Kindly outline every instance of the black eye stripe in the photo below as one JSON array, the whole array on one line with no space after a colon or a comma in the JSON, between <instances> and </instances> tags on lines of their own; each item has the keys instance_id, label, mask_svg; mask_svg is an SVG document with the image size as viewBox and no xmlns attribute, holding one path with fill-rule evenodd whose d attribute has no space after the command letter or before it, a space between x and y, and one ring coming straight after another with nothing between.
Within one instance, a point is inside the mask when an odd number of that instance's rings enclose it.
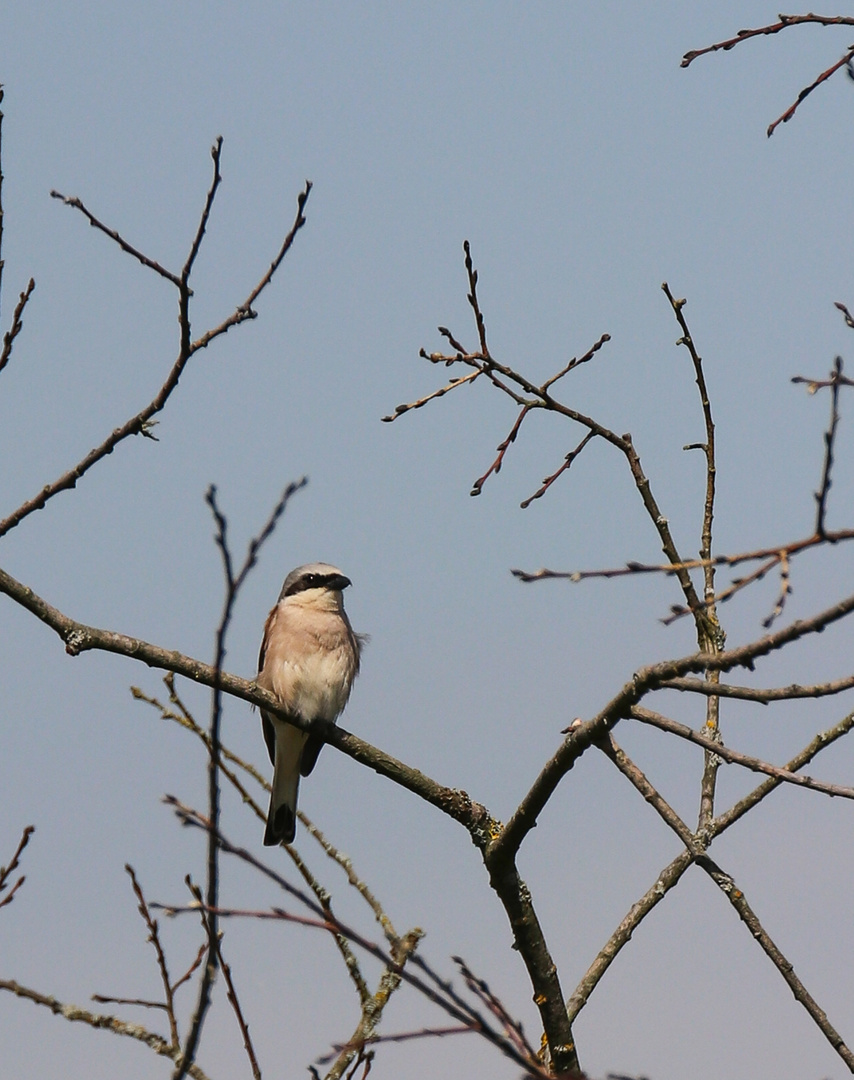
<instances>
[{"instance_id":1,"label":"black eye stripe","mask_svg":"<svg viewBox=\"0 0 854 1080\"><path fill-rule=\"evenodd\" d=\"M334 574L324 575L311 573L305 575L292 584L286 591L285 595L289 596L309 589L322 587L333 582L340 575Z\"/></svg>"}]
</instances>

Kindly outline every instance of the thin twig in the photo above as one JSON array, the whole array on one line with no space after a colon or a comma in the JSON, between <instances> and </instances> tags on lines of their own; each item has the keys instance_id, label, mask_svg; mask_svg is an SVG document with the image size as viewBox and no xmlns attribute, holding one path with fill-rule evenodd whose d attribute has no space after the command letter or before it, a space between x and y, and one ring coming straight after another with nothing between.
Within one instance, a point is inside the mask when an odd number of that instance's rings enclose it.
<instances>
[{"instance_id":1,"label":"thin twig","mask_svg":"<svg viewBox=\"0 0 854 1080\"><path fill-rule=\"evenodd\" d=\"M8 877L19 867L21 854L27 846L32 835L35 831L35 826L25 826L20 840L9 864L5 866L0 866L0 895L8 888ZM21 876L12 886L6 896L0 898L0 908L6 906L11 903L16 893L26 880L25 875Z\"/></svg>"},{"instance_id":2,"label":"thin twig","mask_svg":"<svg viewBox=\"0 0 854 1080\"><path fill-rule=\"evenodd\" d=\"M532 407L526 404L520 411L508 435L497 448L498 454L496 458L483 475L474 481L470 494L472 496L479 496L484 484L490 475L500 473L504 457L509 447L516 439L522 423Z\"/></svg>"},{"instance_id":3,"label":"thin twig","mask_svg":"<svg viewBox=\"0 0 854 1080\"><path fill-rule=\"evenodd\" d=\"M815 494L817 509L816 524L815 529L816 535L826 538L825 520L829 490L832 484L831 475L833 461L834 443L839 420L838 404L840 381L843 370L843 362L841 357L837 356L834 363L834 370L831 377L831 415L828 429L824 435L825 453L819 490Z\"/></svg>"},{"instance_id":4,"label":"thin twig","mask_svg":"<svg viewBox=\"0 0 854 1080\"><path fill-rule=\"evenodd\" d=\"M191 340L189 304L192 293L187 281L165 270L157 263L138 251L92 216L79 200L66 198L54 192L54 196L81 210L95 225L118 243L121 247L176 285L179 290L179 353L165 381L150 403L119 427L113 430L108 437L59 478L43 487L37 494L0 522L0 538L32 513L43 508L51 498L63 491L73 489L84 474L130 436L139 435L153 439L152 430L155 415L162 411L176 387L185 368L193 354L233 327L257 315L251 306L269 283L305 222L304 209L312 185L306 181L306 188L299 194L297 215L269 269L250 293L246 301L217 326L207 331L195 341ZM212 154L214 161L214 179L207 195L201 221L185 266L187 276L192 266L207 223L210 207L219 182L219 144L215 144Z\"/></svg>"},{"instance_id":5,"label":"thin twig","mask_svg":"<svg viewBox=\"0 0 854 1080\"><path fill-rule=\"evenodd\" d=\"M174 993L169 974L165 955L159 937L159 928L156 920L151 915L140 884L133 868L130 864L126 864L125 869L131 879L132 887L138 902L138 910L144 921L148 930L148 939L152 944L156 955L158 968L163 986L165 999L163 1005L168 1017L172 1044L177 1050L180 1046L180 1041L178 1027L174 1007Z\"/></svg>"},{"instance_id":6,"label":"thin twig","mask_svg":"<svg viewBox=\"0 0 854 1080\"><path fill-rule=\"evenodd\" d=\"M308 832L320 845L329 858L339 865L344 871L350 885L354 887L367 903L384 932L388 941L393 945L400 939L389 917L366 883L357 875L349 857L332 845L322 832L302 811L298 811L298 816Z\"/></svg>"},{"instance_id":7,"label":"thin twig","mask_svg":"<svg viewBox=\"0 0 854 1080\"><path fill-rule=\"evenodd\" d=\"M567 365L545 381L541 386L544 391L553 385L571 371L585 363L589 362L602 347L606 343L611 340L610 334L604 333L588 351L579 358L572 358Z\"/></svg>"},{"instance_id":8,"label":"thin twig","mask_svg":"<svg viewBox=\"0 0 854 1080\"><path fill-rule=\"evenodd\" d=\"M451 1026L431 1028L423 1028L419 1030L389 1034L375 1034L365 1038L362 1045L375 1045L385 1043L401 1043L426 1038L443 1037L456 1034L472 1034L475 1029L466 1025ZM355 1043L351 1042L344 1044L333 1044L332 1052L316 1059L315 1064L321 1066L329 1064L341 1053L350 1050L359 1049Z\"/></svg>"},{"instance_id":9,"label":"thin twig","mask_svg":"<svg viewBox=\"0 0 854 1080\"><path fill-rule=\"evenodd\" d=\"M795 101L789 108L768 126L766 133L769 138L780 123L787 123L793 116L804 99L842 67L848 66L854 58L854 48L852 48L838 61L824 71L810 84L800 91Z\"/></svg>"},{"instance_id":10,"label":"thin twig","mask_svg":"<svg viewBox=\"0 0 854 1080\"><path fill-rule=\"evenodd\" d=\"M647 916L679 882L694 860L694 855L686 849L681 852L669 865L662 870L650 888L634 904L604 945L568 1000L566 1006L570 1022L574 1023L575 1019L587 1003L591 995L621 950L631 939L636 929Z\"/></svg>"},{"instance_id":11,"label":"thin twig","mask_svg":"<svg viewBox=\"0 0 854 1080\"><path fill-rule=\"evenodd\" d=\"M243 1015L232 976L231 969L223 957L221 946L222 936L221 932L216 935L214 941L219 965L222 971L227 990L227 997L232 1007L236 1017L252 1072L254 1080L261 1080L261 1072L249 1031L249 1027ZM211 915L206 913L204 921L209 922Z\"/></svg>"},{"instance_id":12,"label":"thin twig","mask_svg":"<svg viewBox=\"0 0 854 1080\"><path fill-rule=\"evenodd\" d=\"M701 530L700 557L703 561L705 618L700 619L698 612L693 612L701 651L713 657L720 652L724 639L717 616L715 589L715 567L712 561L713 529L716 483L715 428L701 357L698 353L684 314L686 299L675 299L666 281L661 286L669 302L682 333L677 343L687 349L692 362L703 414L705 430L705 442L701 444L706 460L706 485ZM705 829L713 818L717 775L720 759L714 753L706 753L701 783L698 831ZM705 727L711 741L719 741L719 698L710 695L707 700ZM720 680L720 671L708 671L705 680L715 686Z\"/></svg>"},{"instance_id":13,"label":"thin twig","mask_svg":"<svg viewBox=\"0 0 854 1080\"><path fill-rule=\"evenodd\" d=\"M526 509L536 500L542 497L559 477L570 468L576 459L588 444L595 436L595 432L588 432L582 439L575 449L566 454L564 461L554 473L544 478L541 487L530 496L520 503L520 508Z\"/></svg>"},{"instance_id":14,"label":"thin twig","mask_svg":"<svg viewBox=\"0 0 854 1080\"><path fill-rule=\"evenodd\" d=\"M236 576L227 538L227 522L217 503L215 486L211 484L206 497L216 524L215 540L221 554L226 586L222 613L216 636L214 672L209 736L208 801L209 820L205 899L210 915L206 922L209 944L207 959L199 985L198 996L182 1058L173 1075L173 1080L183 1080L189 1063L194 1060L206 1014L210 1005L212 987L216 973L218 930L216 912L218 904L219 879L217 835L220 805L220 733L223 690L221 680L226 651L225 642L238 594L249 573L256 564L261 547L272 534L291 497L306 485L304 480L289 484L258 535L250 541L242 566Z\"/></svg>"},{"instance_id":15,"label":"thin twig","mask_svg":"<svg viewBox=\"0 0 854 1080\"><path fill-rule=\"evenodd\" d=\"M722 50L727 51L747 40L760 35L773 35L793 26L808 24L827 26L854 26L854 18L843 16L823 16L810 13L801 15L779 15L779 22L752 29L740 30L736 36L696 50L689 51L683 56L681 67L687 67L699 56ZM813 82L802 90L793 104L776 120L767 128L767 136L771 136L778 125L790 120L803 100L818 86L832 76L836 71L850 63L854 56L854 46L844 57L819 75Z\"/></svg>"},{"instance_id":16,"label":"thin twig","mask_svg":"<svg viewBox=\"0 0 854 1080\"><path fill-rule=\"evenodd\" d=\"M118 231L107 226L88 210L88 209L77 196L66 196L54 189L50 193L52 198L60 200L66 205L74 208L80 211L88 221L91 226L102 232L116 243L124 251L136 259L143 265L152 270L179 288L181 287L181 278L165 268L157 261L151 258L125 240Z\"/></svg>"},{"instance_id":17,"label":"thin twig","mask_svg":"<svg viewBox=\"0 0 854 1080\"><path fill-rule=\"evenodd\" d=\"M816 698L838 694L854 687L854 675L830 682L808 686L793 684L783 687L765 689L736 686L729 684L710 684L697 678L678 678L661 682L661 688L744 700L765 704L777 701L804 698Z\"/></svg>"},{"instance_id":18,"label":"thin twig","mask_svg":"<svg viewBox=\"0 0 854 1080\"><path fill-rule=\"evenodd\" d=\"M450 391L464 384L472 382L482 374L481 370L476 370L467 375L451 379L446 385L434 391L415 401L398 405L392 414L381 417L382 422L392 422L402 415L411 410L421 408L432 400L440 398Z\"/></svg>"},{"instance_id":19,"label":"thin twig","mask_svg":"<svg viewBox=\"0 0 854 1080\"><path fill-rule=\"evenodd\" d=\"M681 879L695 859L694 852L685 849L661 871L653 884L632 907L602 948L566 1004L569 1017L572 1023L617 956L649 913ZM706 838L709 842L727 829L780 786L783 782L778 776L764 781L747 796L709 824ZM854 712L827 731L819 734L784 767L789 773L796 772L822 751L854 728Z\"/></svg>"},{"instance_id":20,"label":"thin twig","mask_svg":"<svg viewBox=\"0 0 854 1080\"><path fill-rule=\"evenodd\" d=\"M196 258L203 240L215 196L221 180L220 164L223 140L222 136L218 136L211 150L211 155L214 166L214 173L200 220L189 254L181 273L181 282L186 287Z\"/></svg>"},{"instance_id":21,"label":"thin twig","mask_svg":"<svg viewBox=\"0 0 854 1080\"><path fill-rule=\"evenodd\" d=\"M850 732L854 726L854 713L853 711L831 728L817 735L785 765L785 771L795 773L806 765L819 753ZM716 836L736 822L783 783L781 776L774 776L758 785L755 789L714 820L710 827L711 834Z\"/></svg>"},{"instance_id":22,"label":"thin twig","mask_svg":"<svg viewBox=\"0 0 854 1080\"><path fill-rule=\"evenodd\" d=\"M459 340L445 327L440 326L439 331L456 351L451 355L421 352L431 363L463 364L486 376L498 389L511 398L522 411L540 408L553 412L579 424L592 434L603 438L623 454L645 509L657 532L664 552L678 579L689 608L694 613L699 627L708 618L677 549L666 516L661 512L629 433L619 435L592 418L556 400L549 392L554 378L539 386L514 369L495 360L488 350L485 324L477 293L478 274L473 266L470 248L467 240L464 244L466 270L469 284L468 299L474 313L480 346L480 352L467 352ZM590 356L609 338L605 334L591 351Z\"/></svg>"},{"instance_id":23,"label":"thin twig","mask_svg":"<svg viewBox=\"0 0 854 1080\"><path fill-rule=\"evenodd\" d=\"M165 1038L137 1024L132 1024L110 1015L96 1014L76 1006L64 1003L51 996L42 994L20 984L13 980L0 980L0 990L5 990L47 1008L56 1015L60 1015L70 1022L82 1022L93 1028L106 1030L138 1041L149 1047L157 1054L173 1061L178 1061L180 1057L180 1048L173 1047ZM207 1074L193 1063L186 1072L195 1080L208 1080Z\"/></svg>"},{"instance_id":24,"label":"thin twig","mask_svg":"<svg viewBox=\"0 0 854 1080\"><path fill-rule=\"evenodd\" d=\"M725 872L707 856L702 856L695 861L704 870L727 897L752 936L778 970L797 1000L806 1010L815 1023L850 1070L854 1073L854 1055L795 973L793 966L782 953L764 928L741 890L730 875Z\"/></svg>"},{"instance_id":25,"label":"thin twig","mask_svg":"<svg viewBox=\"0 0 854 1080\"><path fill-rule=\"evenodd\" d=\"M644 707L634 706L630 712L631 717L643 723L678 736L699 746L728 762L739 765L756 772L761 772L779 779L783 782L805 787L835 797L854 799L854 788L820 781L798 773L794 773L759 759L734 750L715 739L702 735L689 727Z\"/></svg>"},{"instance_id":26,"label":"thin twig","mask_svg":"<svg viewBox=\"0 0 854 1080\"><path fill-rule=\"evenodd\" d=\"M2 371L8 363L11 356L14 341L23 328L22 316L25 308L35 288L35 280L31 277L24 291L20 294L18 302L14 310L12 324L9 331L4 336L2 350L0 350L0 371Z\"/></svg>"},{"instance_id":27,"label":"thin twig","mask_svg":"<svg viewBox=\"0 0 854 1080\"><path fill-rule=\"evenodd\" d=\"M388 958L384 949L336 918L329 922L319 904L245 849L235 846L220 831L217 838L220 849L253 867L308 909L313 915L301 916L276 908L264 910L218 908L218 918L247 918L285 921L344 935L355 944L398 972L403 979L457 1020L471 1025L512 1060L526 1068L532 1067L506 1037L491 1027L483 1015L456 995L450 986L438 977L420 957L413 955L406 967ZM172 807L183 824L210 831L210 823L205 817L172 796L167 796L165 801ZM199 914L199 905L195 903L189 906L156 904L152 906L170 915ZM412 963L430 978L428 982L408 970Z\"/></svg>"}]
</instances>

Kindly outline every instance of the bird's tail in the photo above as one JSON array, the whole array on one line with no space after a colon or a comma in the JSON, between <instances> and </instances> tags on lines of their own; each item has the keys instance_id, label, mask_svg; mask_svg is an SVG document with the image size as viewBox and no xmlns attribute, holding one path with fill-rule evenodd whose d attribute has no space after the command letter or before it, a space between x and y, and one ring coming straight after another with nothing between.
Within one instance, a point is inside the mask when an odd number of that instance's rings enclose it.
<instances>
[{"instance_id":1,"label":"bird's tail","mask_svg":"<svg viewBox=\"0 0 854 1080\"><path fill-rule=\"evenodd\" d=\"M275 764L270 803L263 844L267 846L291 843L295 838L297 800L300 776L300 758L307 734L290 725L277 722L275 728Z\"/></svg>"}]
</instances>

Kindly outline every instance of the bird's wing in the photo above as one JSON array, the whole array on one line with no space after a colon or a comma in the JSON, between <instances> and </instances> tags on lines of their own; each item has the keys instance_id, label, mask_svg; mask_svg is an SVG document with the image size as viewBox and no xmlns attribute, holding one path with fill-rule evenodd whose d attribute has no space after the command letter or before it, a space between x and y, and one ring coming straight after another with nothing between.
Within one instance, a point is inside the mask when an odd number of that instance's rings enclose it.
<instances>
[{"instance_id":1,"label":"bird's wing","mask_svg":"<svg viewBox=\"0 0 854 1080\"><path fill-rule=\"evenodd\" d=\"M320 752L324 744L323 740L314 735L309 735L307 740L302 750L299 769L302 776L307 777L312 771L315 765Z\"/></svg>"},{"instance_id":2,"label":"bird's wing","mask_svg":"<svg viewBox=\"0 0 854 1080\"><path fill-rule=\"evenodd\" d=\"M261 712L263 737L264 737L271 763L275 765L276 739L275 729L273 721L267 713Z\"/></svg>"}]
</instances>

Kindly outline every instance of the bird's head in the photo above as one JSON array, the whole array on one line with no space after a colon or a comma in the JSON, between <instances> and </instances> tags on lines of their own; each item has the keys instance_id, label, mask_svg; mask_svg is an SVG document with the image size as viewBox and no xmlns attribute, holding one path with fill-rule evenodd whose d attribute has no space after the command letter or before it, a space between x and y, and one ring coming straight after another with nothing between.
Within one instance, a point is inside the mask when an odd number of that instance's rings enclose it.
<instances>
[{"instance_id":1,"label":"bird's head","mask_svg":"<svg viewBox=\"0 0 854 1080\"><path fill-rule=\"evenodd\" d=\"M279 599L281 601L294 598L295 602L309 606L327 607L331 600L337 607L341 602L341 592L352 583L336 566L322 562L304 564L291 571L285 579Z\"/></svg>"}]
</instances>

